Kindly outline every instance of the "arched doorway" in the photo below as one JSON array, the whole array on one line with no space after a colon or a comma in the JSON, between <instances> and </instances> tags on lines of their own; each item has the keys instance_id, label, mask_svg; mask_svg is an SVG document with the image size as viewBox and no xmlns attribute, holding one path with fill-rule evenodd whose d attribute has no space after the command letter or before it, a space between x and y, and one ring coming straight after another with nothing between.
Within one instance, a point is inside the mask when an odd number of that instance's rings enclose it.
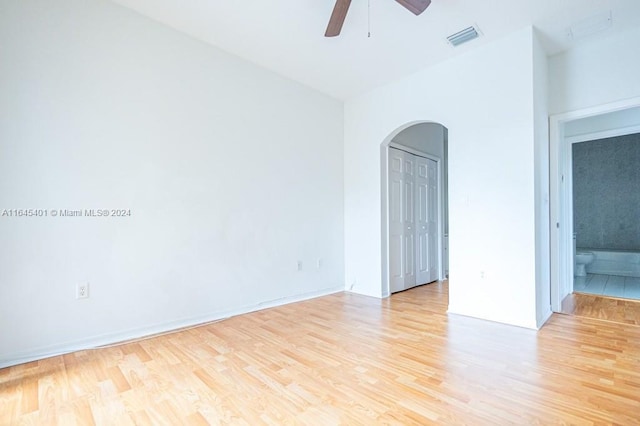
<instances>
[{"instance_id":1,"label":"arched doorway","mask_svg":"<svg viewBox=\"0 0 640 426\"><path fill-rule=\"evenodd\" d=\"M387 297L390 293L436 280L446 279L448 272L448 131L442 124L425 121L408 123L395 130L381 144L381 183L382 297ZM399 220L400 211L414 209L407 205L415 206L415 214L402 214L403 218ZM399 203L403 204L404 208L399 208ZM433 208L434 201L438 206ZM411 200L413 192L416 196ZM429 196L431 190L434 194ZM413 270L415 275L411 276Z\"/></svg>"}]
</instances>

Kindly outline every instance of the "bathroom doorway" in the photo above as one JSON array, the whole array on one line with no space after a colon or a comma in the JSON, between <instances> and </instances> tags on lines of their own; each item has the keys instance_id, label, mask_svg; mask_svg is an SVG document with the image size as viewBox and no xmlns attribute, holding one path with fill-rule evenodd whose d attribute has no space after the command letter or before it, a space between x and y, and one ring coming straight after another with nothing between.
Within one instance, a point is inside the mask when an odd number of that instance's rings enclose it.
<instances>
[{"instance_id":1,"label":"bathroom doorway","mask_svg":"<svg viewBox=\"0 0 640 426\"><path fill-rule=\"evenodd\" d=\"M574 271L573 291L577 292L629 299L640 299L640 212L640 165L640 130L631 125L616 131L616 135L591 139L592 135L566 136L571 142L573 197L573 229L576 267ZM628 115L631 121L640 121L640 107L609 114L611 121L621 114ZM582 119L567 125L567 131L581 124ZM636 132L627 134L628 129Z\"/></svg>"},{"instance_id":2,"label":"bathroom doorway","mask_svg":"<svg viewBox=\"0 0 640 426\"><path fill-rule=\"evenodd\" d=\"M630 204L618 208L627 210L616 216L602 217L610 207L596 204L597 200L593 193L612 195L614 189L623 195L630 190L628 178L626 187L622 183L627 177L619 175L615 164L609 165L617 157L634 155L633 141L640 136L629 136L640 133L640 98L636 98L551 117L550 162L551 204L551 297L552 311L562 312L562 301L573 292L590 291L612 297L628 297L640 292L640 281L636 282L633 271L626 271L620 266L634 256L640 256L640 248L633 250L637 244L633 238L618 238L624 234L640 234L634 227L638 219L627 219L625 215L633 215L632 199Z\"/></svg>"}]
</instances>

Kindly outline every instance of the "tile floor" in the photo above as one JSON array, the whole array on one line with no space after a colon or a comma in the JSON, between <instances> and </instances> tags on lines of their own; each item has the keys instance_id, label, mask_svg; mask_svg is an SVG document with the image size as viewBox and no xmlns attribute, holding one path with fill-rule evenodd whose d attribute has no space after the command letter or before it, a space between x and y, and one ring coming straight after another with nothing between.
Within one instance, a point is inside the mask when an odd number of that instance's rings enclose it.
<instances>
[{"instance_id":1,"label":"tile floor","mask_svg":"<svg viewBox=\"0 0 640 426\"><path fill-rule=\"evenodd\" d=\"M576 292L600 295L622 298L636 299L640 299L640 277L627 277L610 275L592 274L587 274L587 277L574 277L574 291Z\"/></svg>"}]
</instances>

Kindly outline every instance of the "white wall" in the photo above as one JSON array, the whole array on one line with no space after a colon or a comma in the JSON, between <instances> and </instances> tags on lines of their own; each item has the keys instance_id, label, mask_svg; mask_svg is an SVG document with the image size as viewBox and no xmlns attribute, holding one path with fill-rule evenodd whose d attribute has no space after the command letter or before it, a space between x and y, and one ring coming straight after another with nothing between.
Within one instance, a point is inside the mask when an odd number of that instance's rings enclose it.
<instances>
[{"instance_id":1,"label":"white wall","mask_svg":"<svg viewBox=\"0 0 640 426\"><path fill-rule=\"evenodd\" d=\"M533 28L526 28L507 37L348 101L345 106L345 229L346 283L357 293L381 296L381 186L380 144L405 123L427 120L440 123L448 128L449 170L450 312L534 328L536 324L536 271L535 222Z\"/></svg>"},{"instance_id":2,"label":"white wall","mask_svg":"<svg viewBox=\"0 0 640 426\"><path fill-rule=\"evenodd\" d=\"M536 223L535 230L536 252L536 324L540 328L551 315L550 272L550 225L549 204L550 200L549 187L549 126L548 103L548 63L547 56L538 38L534 36L533 53L533 65L534 117L534 145L535 167L535 217Z\"/></svg>"},{"instance_id":3,"label":"white wall","mask_svg":"<svg viewBox=\"0 0 640 426\"><path fill-rule=\"evenodd\" d=\"M0 217L0 365L99 343L105 343L308 296L344 288L343 221L343 104L190 38L105 0L8 0L0 4L0 209L131 209L132 217L118 218L59 217L35 218ZM75 300L75 284L90 281L91 297L86 300ZM297 260L303 261L303 271L297 272Z\"/></svg>"},{"instance_id":4,"label":"white wall","mask_svg":"<svg viewBox=\"0 0 640 426\"><path fill-rule=\"evenodd\" d=\"M640 44L640 27L626 32L595 40L549 58L550 113L555 114L587 108L634 97L640 96L640 56L637 52Z\"/></svg>"}]
</instances>

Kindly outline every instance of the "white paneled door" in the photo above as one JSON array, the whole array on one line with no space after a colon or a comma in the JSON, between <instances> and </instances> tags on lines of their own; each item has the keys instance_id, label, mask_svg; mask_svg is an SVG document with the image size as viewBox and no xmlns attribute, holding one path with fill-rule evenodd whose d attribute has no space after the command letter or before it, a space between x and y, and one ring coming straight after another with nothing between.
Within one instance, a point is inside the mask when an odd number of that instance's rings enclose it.
<instances>
[{"instance_id":1,"label":"white paneled door","mask_svg":"<svg viewBox=\"0 0 640 426\"><path fill-rule=\"evenodd\" d=\"M405 232L402 208L404 204L403 190L404 176L403 172L404 156L404 152L390 148L389 151L389 250L390 254L389 261L389 269L390 277L389 284L391 292L396 292L404 289L404 270L403 265L405 261L403 253L405 245Z\"/></svg>"},{"instance_id":2,"label":"white paneled door","mask_svg":"<svg viewBox=\"0 0 640 426\"><path fill-rule=\"evenodd\" d=\"M437 214L438 208L437 185L437 165L435 161L393 148L389 148L389 208L390 292L403 291L414 286L438 280L437 231Z\"/></svg>"},{"instance_id":3,"label":"white paneled door","mask_svg":"<svg viewBox=\"0 0 640 426\"><path fill-rule=\"evenodd\" d=\"M409 154L404 156L403 163L403 193L401 198L403 227L403 237L402 263L403 269L402 273L405 289L416 285L416 254L415 247L416 243L415 220L415 181L416 157Z\"/></svg>"}]
</instances>

